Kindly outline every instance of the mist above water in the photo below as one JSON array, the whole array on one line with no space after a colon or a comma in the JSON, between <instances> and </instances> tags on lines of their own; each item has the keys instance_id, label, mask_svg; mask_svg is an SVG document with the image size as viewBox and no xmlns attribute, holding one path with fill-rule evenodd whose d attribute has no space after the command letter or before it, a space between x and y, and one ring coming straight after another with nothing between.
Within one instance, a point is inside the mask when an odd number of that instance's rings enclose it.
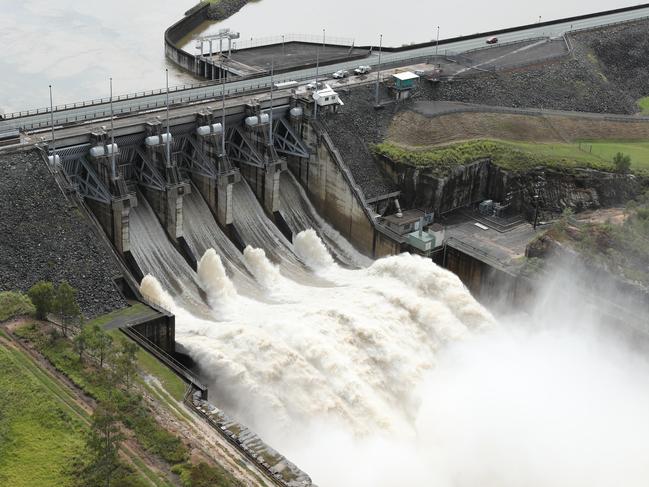
<instances>
[{"instance_id":1,"label":"mist above water","mask_svg":"<svg viewBox=\"0 0 649 487\"><path fill-rule=\"evenodd\" d=\"M472 298L456 276L427 260L407 254L380 259L364 270L344 270L325 257L326 250L313 231L295 237L295 253L319 276L332 283L332 287L313 287L279 276L276 267L257 249L246 249L246 262L256 261L254 275L276 299L265 303L227 292L228 314L219 322L198 320L185 310L176 316L177 341L192 355L211 384L211 400L249 426L308 473L320 486L399 486L482 487L647 485L649 466L644 457L649 445L649 367L645 358L596 326L602 317L570 293L565 280L559 285L547 284L532 312L496 319ZM142 286L144 294L163 292L148 276ZM205 283L207 268L199 268L200 281ZM201 263L214 261L211 252ZM218 317L220 304L212 307Z\"/></svg>"}]
</instances>

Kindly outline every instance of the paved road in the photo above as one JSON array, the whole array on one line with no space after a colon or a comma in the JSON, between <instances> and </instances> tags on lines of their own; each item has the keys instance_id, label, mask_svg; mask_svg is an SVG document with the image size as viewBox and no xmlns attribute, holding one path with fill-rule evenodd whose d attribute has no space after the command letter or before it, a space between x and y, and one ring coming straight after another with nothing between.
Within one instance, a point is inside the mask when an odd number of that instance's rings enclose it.
<instances>
[{"instance_id":1,"label":"paved road","mask_svg":"<svg viewBox=\"0 0 649 487\"><path fill-rule=\"evenodd\" d=\"M562 22L549 26L532 27L505 34L498 35L500 44L510 42L543 37L556 37L573 30L584 29L620 22L649 17L649 7L641 9L591 18L573 22ZM54 126L75 122L81 122L109 116L109 106L106 102L87 106L80 106L54 112ZM115 114L133 113L163 107L166 102L166 93L160 93L143 97L117 100L113 102ZM170 104L177 104L220 97L221 87L218 83L192 88L175 91L169 94ZM0 133L18 128L29 130L50 127L50 114L41 109L40 113L28 115L0 122ZM436 51L435 46L429 46L398 53L382 53L381 63L397 63L410 64L418 58L434 56ZM266 76L258 79L233 81L225 85L226 93L231 95L270 87L270 77ZM446 52L459 53L485 47L484 38L478 38L450 43L439 47L439 54ZM315 78L316 69L304 69L274 77L275 82L291 80L305 80ZM320 68L319 76L327 76L339 69L352 69L359 65L358 61L340 63ZM378 53L374 52L368 59L361 62L376 68L379 64Z\"/></svg>"}]
</instances>

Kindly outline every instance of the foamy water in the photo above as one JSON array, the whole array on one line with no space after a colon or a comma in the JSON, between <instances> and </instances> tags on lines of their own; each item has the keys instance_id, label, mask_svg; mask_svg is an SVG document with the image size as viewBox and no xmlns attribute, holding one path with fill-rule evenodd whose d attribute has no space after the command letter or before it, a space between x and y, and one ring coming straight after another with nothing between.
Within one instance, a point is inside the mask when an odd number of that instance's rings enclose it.
<instances>
[{"instance_id":1,"label":"foamy water","mask_svg":"<svg viewBox=\"0 0 649 487\"><path fill-rule=\"evenodd\" d=\"M142 281L142 292L156 301L169 304L176 315L176 339L193 356L210 385L210 399L249 426L311 475L319 486L485 486L490 487L647 485L649 471L643 455L649 445L649 397L643 376L649 369L642 360L628 361L628 354L593 339L584 339L563 326L548 332L521 333L496 323L490 313L477 303L455 275L420 257L407 254L380 259L366 269L348 270L336 266L314 231L306 231L294 238L294 252L307 266L331 283L331 287L315 287L288 280L260 249L246 248L243 259L258 282L276 298L266 303L237 295L216 254L208 251L199 264L199 281L217 318L213 321L199 319L173 302L173 298L149 275Z\"/></svg>"}]
</instances>

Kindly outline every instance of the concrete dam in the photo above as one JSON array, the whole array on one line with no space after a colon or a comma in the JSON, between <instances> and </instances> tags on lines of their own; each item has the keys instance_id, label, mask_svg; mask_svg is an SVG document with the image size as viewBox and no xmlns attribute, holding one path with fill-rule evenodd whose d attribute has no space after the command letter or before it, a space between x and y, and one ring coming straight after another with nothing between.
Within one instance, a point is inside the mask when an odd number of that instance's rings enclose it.
<instances>
[{"instance_id":1,"label":"concrete dam","mask_svg":"<svg viewBox=\"0 0 649 487\"><path fill-rule=\"evenodd\" d=\"M71 217L55 227L84 227L79 240L60 230L47 239L40 227L26 237L61 255L68 249L83 273L118 285L120 302L144 302L151 313L122 323L123 331L187 382L183 402L237 452L264 475L263 484L288 487L377 486L505 487L561 485L606 486L619 484L621 464L627 486L643 485L649 474L646 464L646 361L615 341L600 340L611 322L617 333L643 314L630 306L583 298L570 264L552 270L542 283L518 272L529 242L540 234L539 208L550 214L548 202L570 192L588 204L603 201L613 180L621 188L609 200L636 190L632 176L615 175L604 180L596 170L572 179L543 170L544 180L505 171L486 156L457 167L444 176L372 152L392 118L416 108L420 117L403 129L410 135L448 115L485 114L486 106L436 101L442 66L452 83L476 66L482 70L519 69L521 62L552 62L575 54L568 38L521 40L460 55L429 55L436 45L415 47L428 53L409 59L405 78L396 52L382 82L361 74L314 89L309 71L296 82L288 70L279 81L238 75L213 54L175 59L216 82L186 89L87 104L6 119L20 127L30 149L12 149L9 164L0 156L0 169L11 185L31 177L42 198L16 194L16 206L30 208L32 220L54 191L60 203L39 217L44 221L59 213ZM585 273L582 281L601 280L600 294L608 292L603 274ZM99 315L103 311L102 290L89 299ZM435 73L412 82L425 67L436 66ZM362 58L381 69L370 47ZM331 63L357 61L343 53ZM454 42L484 42L474 35ZM17 216L1 229L22 225ZM91 253L102 254L92 266L87 264ZM495 112L489 113L523 116L513 110Z\"/></svg>"}]
</instances>

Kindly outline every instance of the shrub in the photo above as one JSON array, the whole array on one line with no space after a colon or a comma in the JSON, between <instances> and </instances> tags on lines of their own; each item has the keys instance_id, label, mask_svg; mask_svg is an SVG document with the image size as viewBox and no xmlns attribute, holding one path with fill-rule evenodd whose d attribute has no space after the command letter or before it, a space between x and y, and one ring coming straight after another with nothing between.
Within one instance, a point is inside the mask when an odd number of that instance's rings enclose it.
<instances>
[{"instance_id":1,"label":"shrub","mask_svg":"<svg viewBox=\"0 0 649 487\"><path fill-rule=\"evenodd\" d=\"M43 281L39 281L29 289L28 294L36 310L36 317L39 319L46 319L47 313L51 311L54 295L54 287L51 282Z\"/></svg>"},{"instance_id":2,"label":"shrub","mask_svg":"<svg viewBox=\"0 0 649 487\"><path fill-rule=\"evenodd\" d=\"M618 152L614 157L613 161L617 172L624 174L628 173L630 171L631 163L631 159L629 155L626 155L620 152Z\"/></svg>"},{"instance_id":3,"label":"shrub","mask_svg":"<svg viewBox=\"0 0 649 487\"><path fill-rule=\"evenodd\" d=\"M0 292L0 321L4 321L22 315L27 315L32 316L35 314L36 310L28 296L19 292L5 291L7 292Z\"/></svg>"}]
</instances>

